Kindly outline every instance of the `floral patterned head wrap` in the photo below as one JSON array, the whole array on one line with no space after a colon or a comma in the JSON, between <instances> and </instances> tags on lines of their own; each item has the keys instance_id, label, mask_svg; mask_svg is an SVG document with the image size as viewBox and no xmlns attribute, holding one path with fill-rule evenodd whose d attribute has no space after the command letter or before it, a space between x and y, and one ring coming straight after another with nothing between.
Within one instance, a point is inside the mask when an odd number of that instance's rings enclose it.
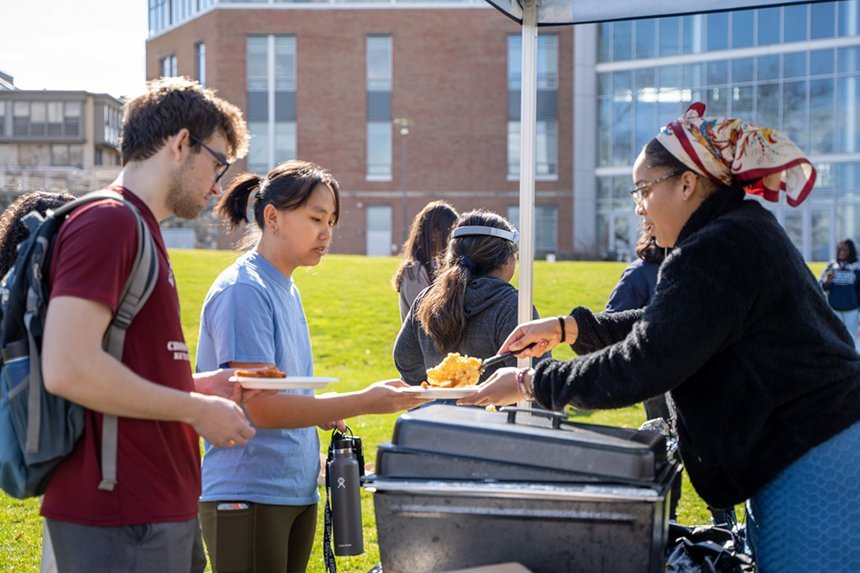
<instances>
[{"instance_id":1,"label":"floral patterned head wrap","mask_svg":"<svg viewBox=\"0 0 860 573\"><path fill-rule=\"evenodd\" d=\"M788 205L797 206L802 202L812 189L816 179L816 172L811 163L804 155L786 136L773 129L749 124L740 119L703 117L705 104L698 102L691 105L684 114L664 127L656 138L671 154L693 171L721 185L729 186L734 182L743 186L748 193L758 195L772 202L778 202L779 191L786 191Z\"/></svg>"}]
</instances>

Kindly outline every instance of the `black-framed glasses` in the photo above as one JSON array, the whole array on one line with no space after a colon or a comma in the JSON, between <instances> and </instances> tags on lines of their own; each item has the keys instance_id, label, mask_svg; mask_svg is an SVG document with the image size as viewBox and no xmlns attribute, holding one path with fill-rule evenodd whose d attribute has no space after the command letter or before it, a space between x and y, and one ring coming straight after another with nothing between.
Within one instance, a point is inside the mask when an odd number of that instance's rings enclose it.
<instances>
[{"instance_id":1,"label":"black-framed glasses","mask_svg":"<svg viewBox=\"0 0 860 573\"><path fill-rule=\"evenodd\" d=\"M219 163L221 167L216 176L215 183L218 183L223 176L231 166L231 163L220 153L214 150L199 139L193 135L189 134L190 139L194 142L199 144L213 156Z\"/></svg>"},{"instance_id":2,"label":"black-framed glasses","mask_svg":"<svg viewBox=\"0 0 860 573\"><path fill-rule=\"evenodd\" d=\"M630 193L637 205L642 205L643 201L647 199L650 194L649 189L666 180L680 175L687 171L686 169L678 169L649 182L645 182L630 190Z\"/></svg>"}]
</instances>

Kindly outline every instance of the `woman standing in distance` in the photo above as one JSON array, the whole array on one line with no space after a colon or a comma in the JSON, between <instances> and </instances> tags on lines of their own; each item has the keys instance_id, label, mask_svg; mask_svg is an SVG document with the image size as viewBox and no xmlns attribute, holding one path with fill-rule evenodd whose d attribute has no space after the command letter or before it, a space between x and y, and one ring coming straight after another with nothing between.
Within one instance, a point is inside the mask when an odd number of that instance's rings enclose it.
<instances>
[{"instance_id":1,"label":"woman standing in distance","mask_svg":"<svg viewBox=\"0 0 860 573\"><path fill-rule=\"evenodd\" d=\"M538 342L528 355L567 341L581 357L568 361L545 361L532 370L507 369L496 374L479 393L460 402L509 404L525 394L547 408L559 409L568 404L591 409L623 407L667 391L673 402L680 449L693 486L710 507L726 509L747 500L748 533L760 571L860 571L860 484L855 476L860 463L860 361L851 336L829 307L805 261L772 214L755 201L744 201L745 190L775 202L783 190L791 207L803 201L815 183L815 172L809 160L779 132L735 119L702 117L705 105L698 103L662 130L641 152L633 167L635 210L660 247L674 248L664 262L652 301L644 310L594 314L580 306L569 316L521 324L504 343L502 351Z\"/></svg>"},{"instance_id":2,"label":"woman standing in distance","mask_svg":"<svg viewBox=\"0 0 860 573\"><path fill-rule=\"evenodd\" d=\"M452 226L457 218L457 213L450 205L443 201L434 201L426 205L416 216L412 223L408 238L403 248L404 258L393 279L392 283L399 296L401 321L405 320L407 314L415 299L420 292L432 283L436 273L439 257L446 247Z\"/></svg>"},{"instance_id":3,"label":"woman standing in distance","mask_svg":"<svg viewBox=\"0 0 860 573\"><path fill-rule=\"evenodd\" d=\"M860 316L860 267L858 263L856 246L850 237L837 242L836 258L827 265L819 281L826 294L830 306L845 325L851 335L856 338L858 331L858 316Z\"/></svg>"},{"instance_id":4,"label":"woman standing in distance","mask_svg":"<svg viewBox=\"0 0 860 573\"><path fill-rule=\"evenodd\" d=\"M425 402L399 392L400 380L377 383L357 392L314 396L313 390L284 390L243 404L258 433L252 442L234 449L215 448L207 443L202 464L203 483L200 510L203 533L214 569L297 572L306 569L314 538L318 499L317 480L320 469L320 447L315 425L322 424L328 430L342 419L365 413L388 413L415 407ZM297 267L318 265L327 252L339 214L339 186L329 172L310 162L288 161L273 169L264 177L246 173L236 178L219 202L216 211L235 228L246 222L249 199L253 194L253 220L257 227L249 242L255 246L217 277L206 297L202 310L197 359L198 370L223 367L244 368L274 366L291 376L313 376L313 361L308 328L298 289L292 277Z\"/></svg>"}]
</instances>

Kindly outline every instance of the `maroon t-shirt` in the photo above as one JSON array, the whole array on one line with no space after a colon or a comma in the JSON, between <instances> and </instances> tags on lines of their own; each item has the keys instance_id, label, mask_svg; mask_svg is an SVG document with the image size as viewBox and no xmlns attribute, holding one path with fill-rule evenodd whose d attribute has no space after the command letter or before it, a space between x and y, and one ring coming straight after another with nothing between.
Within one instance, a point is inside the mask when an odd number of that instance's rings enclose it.
<instances>
[{"instance_id":1,"label":"maroon t-shirt","mask_svg":"<svg viewBox=\"0 0 860 573\"><path fill-rule=\"evenodd\" d=\"M87 409L84 435L73 452L59 467L49 483L42 507L42 516L88 525L111 526L188 520L196 517L201 485L199 439L192 427L184 423L123 418L118 423L117 485L112 493L97 489L101 478L101 414ZM127 207L113 200L105 200L79 208L69 216L59 232L51 265L51 297L70 296L97 302L115 311L135 257L138 239L134 215ZM145 204L127 189L117 187L112 189L120 193L137 207L153 235L160 269L158 280L152 294L127 331L122 362L139 375L152 382L185 391L193 391L192 373L180 321L180 306L174 278L157 220Z\"/></svg>"}]
</instances>

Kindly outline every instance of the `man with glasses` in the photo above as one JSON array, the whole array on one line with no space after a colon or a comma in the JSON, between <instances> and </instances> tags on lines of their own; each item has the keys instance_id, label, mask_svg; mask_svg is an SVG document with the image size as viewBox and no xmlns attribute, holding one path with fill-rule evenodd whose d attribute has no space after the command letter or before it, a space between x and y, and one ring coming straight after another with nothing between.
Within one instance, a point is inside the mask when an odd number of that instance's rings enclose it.
<instances>
[{"instance_id":1,"label":"man with glasses","mask_svg":"<svg viewBox=\"0 0 860 573\"><path fill-rule=\"evenodd\" d=\"M194 82L176 77L149 82L145 93L125 105L121 148L123 169L111 188L137 209L155 239L159 272L155 288L127 331L122 362L102 350L102 338L121 297L137 249L138 237L134 213L114 199L98 200L72 212L57 235L51 267L52 287L43 346L44 385L52 392L86 407L85 433L70 456L58 468L48 486L42 509L50 531L59 570L75 572L148 570L170 572L204 571L205 563L197 515L200 480L199 434L218 447L243 445L255 434L239 405L229 399L234 394L226 371L192 374L180 321L178 293L158 222L172 215L193 219L220 190L220 180L230 165L228 159L243 156L247 149L247 131L239 109ZM116 483L112 490L100 488L101 430L104 414L118 416Z\"/></svg>"},{"instance_id":2,"label":"man with glasses","mask_svg":"<svg viewBox=\"0 0 860 573\"><path fill-rule=\"evenodd\" d=\"M192 135L188 135L192 142L200 145L218 162L219 167L215 181L218 184L231 165L231 163L227 160L223 154L214 150L202 141Z\"/></svg>"}]
</instances>

